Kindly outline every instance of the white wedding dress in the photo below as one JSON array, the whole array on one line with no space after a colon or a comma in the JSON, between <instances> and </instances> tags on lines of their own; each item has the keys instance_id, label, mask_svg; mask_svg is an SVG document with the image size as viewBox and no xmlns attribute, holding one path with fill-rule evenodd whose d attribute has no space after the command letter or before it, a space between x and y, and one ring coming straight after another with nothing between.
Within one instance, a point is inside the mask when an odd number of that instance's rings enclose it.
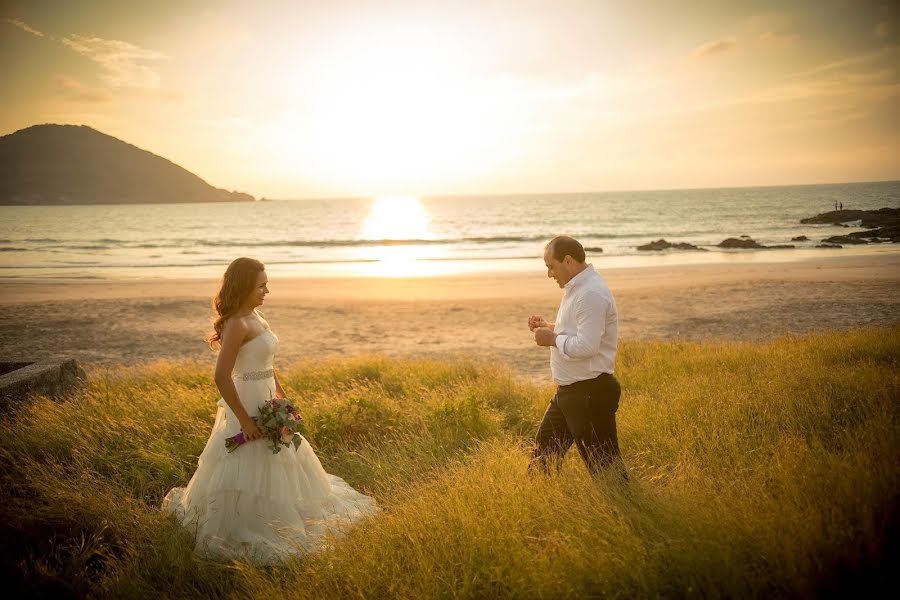
<instances>
[{"instance_id":1,"label":"white wedding dress","mask_svg":"<svg viewBox=\"0 0 900 600\"><path fill-rule=\"evenodd\" d=\"M317 550L323 546L325 533L338 533L353 523L378 511L374 499L358 492L337 476L326 473L306 439L298 449L284 448L277 454L272 453L269 440L259 440L245 443L229 454L225 447L225 439L240 432L239 420L221 398L212 432L198 460L198 468L185 488L173 488L163 499L162 510L176 515L183 525L196 533L195 554L218 560L242 559L259 564L274 564L296 555ZM274 397L273 360L278 341L267 325L263 333L247 342L239 350L232 376L242 405L250 416L258 416L258 406Z\"/></svg>"}]
</instances>

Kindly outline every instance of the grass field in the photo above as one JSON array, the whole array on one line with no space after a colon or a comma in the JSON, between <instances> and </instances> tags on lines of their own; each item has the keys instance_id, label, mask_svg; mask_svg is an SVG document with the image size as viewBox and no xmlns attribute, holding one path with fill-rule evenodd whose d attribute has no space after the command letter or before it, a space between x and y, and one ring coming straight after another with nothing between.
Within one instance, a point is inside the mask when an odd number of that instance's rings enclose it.
<instances>
[{"instance_id":1,"label":"grass field","mask_svg":"<svg viewBox=\"0 0 900 600\"><path fill-rule=\"evenodd\" d=\"M763 345L663 342L624 343L616 371L624 389L618 416L620 442L632 483L590 478L574 451L556 477L528 476L526 468L530 442L553 388L520 380L501 367L462 362L401 361L375 357L293 364L279 371L289 395L300 403L312 442L326 469L376 498L384 510L323 551L272 569L195 560L190 535L157 508L167 489L187 483L209 433L217 397L210 365L168 364L91 371L88 389L64 403L38 398L15 405L0 420L2 574L14 593L151 597L465 597L806 596L873 591L880 585L895 588L900 480L900 327L785 339Z\"/></svg>"}]
</instances>

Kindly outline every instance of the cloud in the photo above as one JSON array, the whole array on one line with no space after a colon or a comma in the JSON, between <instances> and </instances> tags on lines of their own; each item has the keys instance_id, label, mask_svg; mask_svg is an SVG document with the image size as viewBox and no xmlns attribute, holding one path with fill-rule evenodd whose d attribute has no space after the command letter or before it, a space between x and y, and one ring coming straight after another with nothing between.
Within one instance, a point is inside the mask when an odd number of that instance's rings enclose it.
<instances>
[{"instance_id":1,"label":"cloud","mask_svg":"<svg viewBox=\"0 0 900 600\"><path fill-rule=\"evenodd\" d=\"M174 103L178 103L185 100L185 94L178 91L157 89L145 88L124 88L117 92L117 96L130 97L128 98L157 100Z\"/></svg>"},{"instance_id":2,"label":"cloud","mask_svg":"<svg viewBox=\"0 0 900 600\"><path fill-rule=\"evenodd\" d=\"M766 31L756 35L756 41L758 45L773 48L785 48L793 44L796 39L796 35L779 33L772 31Z\"/></svg>"},{"instance_id":3,"label":"cloud","mask_svg":"<svg viewBox=\"0 0 900 600\"><path fill-rule=\"evenodd\" d=\"M66 76L59 76L54 78L53 82L56 86L58 90L63 91L69 91L80 88L81 84L73 78Z\"/></svg>"},{"instance_id":4,"label":"cloud","mask_svg":"<svg viewBox=\"0 0 900 600\"><path fill-rule=\"evenodd\" d=\"M74 51L91 59L107 71L103 78L112 87L133 88L160 89L160 76L155 67L158 62L168 58L164 53L142 48L128 42L76 35L70 35L63 39L62 43Z\"/></svg>"},{"instance_id":5,"label":"cloud","mask_svg":"<svg viewBox=\"0 0 900 600\"><path fill-rule=\"evenodd\" d=\"M745 105L775 104L816 99L823 101L849 100L859 106L875 104L900 98L900 86L894 66L900 59L900 48L892 47L874 52L849 56L843 59L824 64L793 75L786 83L766 88L752 93L705 103L679 110L686 111L704 111L730 108Z\"/></svg>"},{"instance_id":6,"label":"cloud","mask_svg":"<svg viewBox=\"0 0 900 600\"><path fill-rule=\"evenodd\" d=\"M803 77L826 72L838 71L848 67L869 64L884 61L896 61L900 51L900 47L894 47L888 46L875 51L853 55L834 61L819 65L815 67L796 74L795 77Z\"/></svg>"},{"instance_id":7,"label":"cloud","mask_svg":"<svg viewBox=\"0 0 900 600\"><path fill-rule=\"evenodd\" d=\"M691 54L692 59L704 59L719 55L726 54L735 50L738 46L737 40L730 38L719 40L707 43L695 49Z\"/></svg>"},{"instance_id":8,"label":"cloud","mask_svg":"<svg viewBox=\"0 0 900 600\"><path fill-rule=\"evenodd\" d=\"M28 25L19 19L9 19L8 17L5 21L29 33L39 37L45 37L44 33L33 28Z\"/></svg>"},{"instance_id":9,"label":"cloud","mask_svg":"<svg viewBox=\"0 0 900 600\"><path fill-rule=\"evenodd\" d=\"M125 41L73 34L60 38L39 31L19 19L4 19L10 24L36 36L49 39L61 43L68 48L90 59L99 65L105 72L102 78L110 87L138 90L157 91L161 86L161 79L157 69L158 63L170 57L161 52L143 48ZM180 95L172 92L159 92L158 96L166 100L180 100ZM86 99L93 98L98 101L108 95L85 91Z\"/></svg>"},{"instance_id":10,"label":"cloud","mask_svg":"<svg viewBox=\"0 0 900 600\"><path fill-rule=\"evenodd\" d=\"M53 81L58 93L68 100L74 102L88 104L109 104L113 99L112 95L108 90L88 88L73 78L68 76L58 76Z\"/></svg>"},{"instance_id":11,"label":"cloud","mask_svg":"<svg viewBox=\"0 0 900 600\"><path fill-rule=\"evenodd\" d=\"M239 116L228 116L220 119L210 120L203 121L203 123L210 127L229 130L247 130L253 128L253 124L249 119Z\"/></svg>"}]
</instances>

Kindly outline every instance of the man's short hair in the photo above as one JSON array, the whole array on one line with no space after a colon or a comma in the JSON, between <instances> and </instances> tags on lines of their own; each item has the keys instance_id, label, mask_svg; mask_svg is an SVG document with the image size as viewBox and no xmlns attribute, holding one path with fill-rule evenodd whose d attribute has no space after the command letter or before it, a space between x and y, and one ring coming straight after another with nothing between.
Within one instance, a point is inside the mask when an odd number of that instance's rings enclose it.
<instances>
[{"instance_id":1,"label":"man's short hair","mask_svg":"<svg viewBox=\"0 0 900 600\"><path fill-rule=\"evenodd\" d=\"M550 250L551 254L555 260L562 262L567 255L572 257L575 261L581 263L585 262L586 255L582 244L573 238L568 236L557 236L547 244L546 249Z\"/></svg>"}]
</instances>

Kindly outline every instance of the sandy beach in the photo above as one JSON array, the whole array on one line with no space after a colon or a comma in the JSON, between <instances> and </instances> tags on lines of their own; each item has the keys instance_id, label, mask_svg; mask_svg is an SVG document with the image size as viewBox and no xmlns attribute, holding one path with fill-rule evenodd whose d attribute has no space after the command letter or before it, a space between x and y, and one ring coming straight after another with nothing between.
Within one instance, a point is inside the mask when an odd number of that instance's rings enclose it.
<instances>
[{"instance_id":1,"label":"sandy beach","mask_svg":"<svg viewBox=\"0 0 900 600\"><path fill-rule=\"evenodd\" d=\"M537 259L534 273L503 273L399 279L367 278L271 278L271 293L262 309L280 340L278 363L284 365L306 358L344 357L361 354L439 358L461 356L505 362L523 376L546 377L546 350L534 346L525 322L532 312L553 318L561 292L544 274ZM900 253L888 252L878 255L833 257L785 263L713 264L634 268L604 268L602 259L593 261L616 295L620 318L620 339L762 340L785 335L900 323ZM209 329L210 301L218 282L214 280L58 281L6 281L0 283L0 352L4 359L32 360L53 357L73 357L88 365L134 364L163 359L214 362L215 356L204 341Z\"/></svg>"}]
</instances>

